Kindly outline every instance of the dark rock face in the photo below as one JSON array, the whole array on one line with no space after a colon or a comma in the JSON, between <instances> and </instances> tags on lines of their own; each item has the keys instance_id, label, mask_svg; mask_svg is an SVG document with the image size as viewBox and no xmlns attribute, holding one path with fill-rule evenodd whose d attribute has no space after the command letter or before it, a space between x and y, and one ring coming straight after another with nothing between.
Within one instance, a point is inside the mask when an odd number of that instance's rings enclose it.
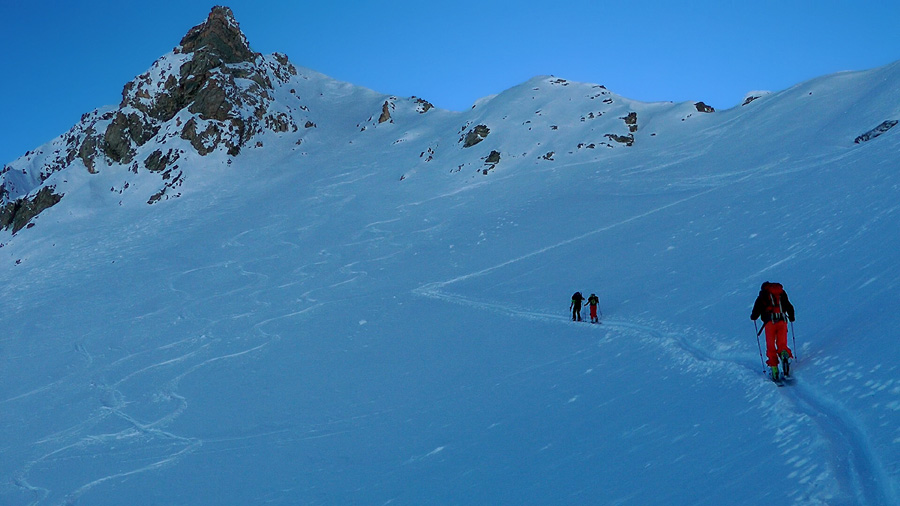
<instances>
[{"instance_id":1,"label":"dark rock face","mask_svg":"<svg viewBox=\"0 0 900 506\"><path fill-rule=\"evenodd\" d=\"M54 193L54 188L45 186L38 191L34 196L22 198L8 203L0 209L0 228L7 229L11 228L14 234L26 226L36 215L58 203L61 199L62 195Z\"/></svg>"},{"instance_id":2,"label":"dark rock face","mask_svg":"<svg viewBox=\"0 0 900 506\"><path fill-rule=\"evenodd\" d=\"M180 44L183 52L202 52L215 55L225 63L234 63L252 61L258 55L250 50L248 42L239 27L230 8L222 6L214 6L211 11L206 22L193 28L185 35Z\"/></svg>"},{"instance_id":3,"label":"dark rock face","mask_svg":"<svg viewBox=\"0 0 900 506\"><path fill-rule=\"evenodd\" d=\"M707 113L711 113L716 112L714 108L708 105L707 105L703 102L698 102L694 104L698 112Z\"/></svg>"},{"instance_id":4,"label":"dark rock face","mask_svg":"<svg viewBox=\"0 0 900 506\"><path fill-rule=\"evenodd\" d=\"M90 173L97 173L94 162L98 151L99 138L93 127L90 127L86 130L84 139L77 152L77 155L82 161Z\"/></svg>"},{"instance_id":5,"label":"dark rock face","mask_svg":"<svg viewBox=\"0 0 900 506\"><path fill-rule=\"evenodd\" d=\"M123 106L130 105L159 121L167 121L186 108L189 113L212 123L198 127L193 118L186 123L181 134L202 155L208 154L223 144L229 154L236 155L261 124L284 131L296 126L285 120L266 117L266 104L271 101L270 92L273 86L259 55L251 50L230 9L226 7L214 7L206 22L191 29L183 39L176 53L191 54L191 58L166 76L162 94L150 89L155 84L149 79L138 80L128 85L123 93ZM234 111L248 105L254 112L250 118L241 117ZM250 80L249 88L236 84L239 79ZM289 76L297 71L292 67L282 70ZM289 63L283 54L275 61ZM253 122L252 128L248 128L248 122Z\"/></svg>"},{"instance_id":6,"label":"dark rock face","mask_svg":"<svg viewBox=\"0 0 900 506\"><path fill-rule=\"evenodd\" d=\"M133 113L126 115L119 112L107 128L103 138L102 146L105 154L113 161L119 163L129 163L134 155L134 150L132 146L141 146L156 135L158 127L147 120L139 114Z\"/></svg>"},{"instance_id":7,"label":"dark rock face","mask_svg":"<svg viewBox=\"0 0 900 506\"><path fill-rule=\"evenodd\" d=\"M616 142L623 144L626 146L632 146L634 142L634 136L631 134L624 136L619 135L615 134L606 134L605 137Z\"/></svg>"},{"instance_id":8,"label":"dark rock face","mask_svg":"<svg viewBox=\"0 0 900 506\"><path fill-rule=\"evenodd\" d=\"M242 78L250 79L260 86L250 92L260 92L264 89L272 89L272 84L262 67L256 64L260 55L252 51L230 9L226 7L213 7L206 22L191 29L174 52L178 54L190 54L191 58L186 61L177 69L162 69L162 92L158 91L160 85L159 80L151 79L150 73L143 74L124 87L121 107L131 106L153 119L164 122L173 118L177 113L185 108L204 119L229 120L232 108L248 98L235 84L235 79Z\"/></svg>"},{"instance_id":9,"label":"dark rock face","mask_svg":"<svg viewBox=\"0 0 900 506\"><path fill-rule=\"evenodd\" d=\"M420 114L424 114L434 107L431 103L423 99L416 97L410 97L416 102L417 106L417 110Z\"/></svg>"},{"instance_id":10,"label":"dark rock face","mask_svg":"<svg viewBox=\"0 0 900 506\"><path fill-rule=\"evenodd\" d=\"M144 162L144 167L152 172L161 172L178 160L180 153L177 151L170 149L167 153L163 154L161 150L154 151Z\"/></svg>"},{"instance_id":11,"label":"dark rock face","mask_svg":"<svg viewBox=\"0 0 900 506\"><path fill-rule=\"evenodd\" d=\"M747 96L741 105L741 106L745 106L754 101L760 98L761 98L761 96L749 95L751 96Z\"/></svg>"},{"instance_id":12,"label":"dark rock face","mask_svg":"<svg viewBox=\"0 0 900 506\"><path fill-rule=\"evenodd\" d=\"M636 132L638 128L637 121L637 112L630 112L628 115L622 118L629 129L629 132Z\"/></svg>"},{"instance_id":13,"label":"dark rock face","mask_svg":"<svg viewBox=\"0 0 900 506\"><path fill-rule=\"evenodd\" d=\"M205 23L191 28L174 53L190 56L177 67L164 58L156 62L153 68L125 85L119 111L113 114L108 125L94 124L86 131L76 152L91 172L97 170L97 158L103 154L109 163L131 163L138 148L154 138L165 124L184 111L194 116L181 127L180 137L190 142L200 155L207 155L221 146L232 156L238 154L252 136L264 129L281 132L299 129L292 118L283 113L272 113L267 108L272 102L273 78L286 81L297 72L285 55L277 54L267 62L259 53L253 52L228 7L213 7ZM240 110L250 110L252 114L241 116Z\"/></svg>"},{"instance_id":14,"label":"dark rock face","mask_svg":"<svg viewBox=\"0 0 900 506\"><path fill-rule=\"evenodd\" d=\"M383 105L381 114L378 120L378 124L391 121L390 106L389 101L385 101Z\"/></svg>"},{"instance_id":15,"label":"dark rock face","mask_svg":"<svg viewBox=\"0 0 900 506\"><path fill-rule=\"evenodd\" d=\"M881 135L897 125L900 121L896 120L886 120L871 130L857 137L853 142L857 144L871 140Z\"/></svg>"},{"instance_id":16,"label":"dark rock face","mask_svg":"<svg viewBox=\"0 0 900 506\"><path fill-rule=\"evenodd\" d=\"M163 56L147 71L124 86L121 101L117 109L97 110L83 115L81 121L65 134L64 145L54 157L31 169L34 173L5 184L0 200L3 212L3 227L19 228L37 213L59 201L54 192L38 190L53 174L80 160L89 173L95 173L118 164L133 172L142 168L161 175L164 192L150 201L176 196L174 190L188 176L177 170L176 160L186 153L181 147L166 145L184 138L201 157L218 150L235 157L258 134L265 132L295 132L299 130L295 110L276 103L274 97L275 84L284 84L297 75L297 70L282 53L267 58L252 50L228 7L214 7L205 22L189 30L173 53ZM152 142L154 149L141 149Z\"/></svg>"},{"instance_id":17,"label":"dark rock face","mask_svg":"<svg viewBox=\"0 0 900 506\"><path fill-rule=\"evenodd\" d=\"M490 133L490 129L484 125L478 125L467 132L463 140L462 140L464 148L469 148L483 141Z\"/></svg>"}]
</instances>

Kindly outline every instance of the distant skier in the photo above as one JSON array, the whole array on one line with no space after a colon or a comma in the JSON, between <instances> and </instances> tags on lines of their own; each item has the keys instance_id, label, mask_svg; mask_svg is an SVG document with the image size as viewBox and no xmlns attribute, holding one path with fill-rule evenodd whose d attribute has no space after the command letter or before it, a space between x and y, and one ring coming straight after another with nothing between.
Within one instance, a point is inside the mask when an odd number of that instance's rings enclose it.
<instances>
[{"instance_id":1,"label":"distant skier","mask_svg":"<svg viewBox=\"0 0 900 506\"><path fill-rule=\"evenodd\" d=\"M591 323L599 323L598 312L599 299L593 292L587 300L590 310Z\"/></svg>"},{"instance_id":2,"label":"distant skier","mask_svg":"<svg viewBox=\"0 0 900 506\"><path fill-rule=\"evenodd\" d=\"M766 348L767 364L772 370L773 380L778 378L779 357L786 362L794 356L787 343L788 321L793 322L795 318L794 308L780 283L771 283L767 281L762 284L758 297L754 304L750 317L754 321L761 317L766 335Z\"/></svg>"},{"instance_id":3,"label":"distant skier","mask_svg":"<svg viewBox=\"0 0 900 506\"><path fill-rule=\"evenodd\" d=\"M575 292L572 297L572 301L570 305L570 310L572 310L572 321L582 321L581 313L582 303L584 299L583 295L579 292Z\"/></svg>"}]
</instances>

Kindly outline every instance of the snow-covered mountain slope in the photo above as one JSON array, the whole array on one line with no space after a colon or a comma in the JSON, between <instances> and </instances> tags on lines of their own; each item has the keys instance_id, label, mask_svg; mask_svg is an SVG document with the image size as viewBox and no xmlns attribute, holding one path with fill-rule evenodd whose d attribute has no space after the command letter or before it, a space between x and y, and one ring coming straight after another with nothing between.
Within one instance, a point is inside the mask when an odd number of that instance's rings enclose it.
<instances>
[{"instance_id":1,"label":"snow-covered mountain slope","mask_svg":"<svg viewBox=\"0 0 900 506\"><path fill-rule=\"evenodd\" d=\"M721 112L704 113L702 104L639 103L597 86L541 76L459 112L438 110L422 99L385 96L291 65L285 56L253 54L227 10L218 11L125 90L123 104L94 111L72 130L4 168L0 270L3 335L0 339L0 502L13 505L228 504L897 504L900 432L896 302L899 297L900 131L882 126L900 118L900 65L822 77ZM750 309L761 281L782 281L797 309L795 383L780 389L764 379ZM603 325L570 322L567 309L574 290L600 295Z\"/></svg>"}]
</instances>

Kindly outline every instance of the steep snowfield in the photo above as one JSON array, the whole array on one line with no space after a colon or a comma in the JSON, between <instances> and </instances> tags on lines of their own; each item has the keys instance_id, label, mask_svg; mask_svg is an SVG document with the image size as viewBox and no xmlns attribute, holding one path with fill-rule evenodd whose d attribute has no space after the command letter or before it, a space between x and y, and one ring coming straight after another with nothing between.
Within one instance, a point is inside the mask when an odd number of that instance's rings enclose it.
<instances>
[{"instance_id":1,"label":"steep snowfield","mask_svg":"<svg viewBox=\"0 0 900 506\"><path fill-rule=\"evenodd\" d=\"M276 101L300 100L318 125L298 133L268 134L231 161L219 152L185 161L190 170L181 197L147 206L154 176L113 170L65 174L65 199L15 236L0 233L2 332L0 346L0 503L13 505L380 504L896 504L900 499L900 385L896 304L900 296L900 132L892 130L862 145L852 140L885 120L900 118L900 63L881 69L823 77L727 111L703 114L692 104L635 103L597 86L540 77L480 102L469 112L417 111L415 101L382 96L305 70L277 92ZM749 312L761 281L782 281L797 308L795 384L780 389L764 379ZM604 324L571 323L566 312L574 290L599 294ZM469 149L458 142L478 124L492 133ZM393 105L392 122L375 121L385 100ZM630 148L606 136L634 134ZM622 118L638 113L634 133ZM502 157L497 164L485 163L492 150Z\"/></svg>"}]
</instances>

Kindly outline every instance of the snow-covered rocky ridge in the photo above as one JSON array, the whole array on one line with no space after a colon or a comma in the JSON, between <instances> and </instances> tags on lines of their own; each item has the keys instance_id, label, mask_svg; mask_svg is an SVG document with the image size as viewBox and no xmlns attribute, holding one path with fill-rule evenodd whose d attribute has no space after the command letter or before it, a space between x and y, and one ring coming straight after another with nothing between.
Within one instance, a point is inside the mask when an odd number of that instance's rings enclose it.
<instances>
[{"instance_id":1,"label":"snow-covered rocky ridge","mask_svg":"<svg viewBox=\"0 0 900 506\"><path fill-rule=\"evenodd\" d=\"M598 86L542 76L457 112L439 110L421 99L383 95L292 65L284 55L254 54L227 9L217 9L175 49L125 88L121 105L90 112L74 129L3 168L0 264L4 333L0 341L0 502L8 504L407 504L895 504L898 498L900 432L896 302L900 296L898 130L886 126L900 118L900 65L823 77L710 114L700 103L639 103ZM798 310L796 385L778 389L763 380L749 311L760 282L782 281ZM575 289L599 294L605 319L599 327L567 321L568 298Z\"/></svg>"}]
</instances>

